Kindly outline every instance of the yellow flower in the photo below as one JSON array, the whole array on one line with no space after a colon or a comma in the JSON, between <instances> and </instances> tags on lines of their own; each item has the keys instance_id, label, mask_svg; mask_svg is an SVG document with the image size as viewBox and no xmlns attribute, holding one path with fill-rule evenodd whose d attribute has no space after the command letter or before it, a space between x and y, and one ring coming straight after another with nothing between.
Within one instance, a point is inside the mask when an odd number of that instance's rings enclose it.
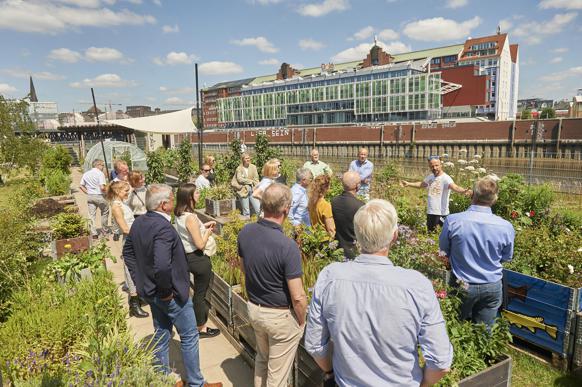
<instances>
[{"instance_id":1,"label":"yellow flower","mask_svg":"<svg viewBox=\"0 0 582 387\"><path fill-rule=\"evenodd\" d=\"M72 245L70 244L65 244L64 247L66 249L71 249L72 247Z\"/></svg>"}]
</instances>

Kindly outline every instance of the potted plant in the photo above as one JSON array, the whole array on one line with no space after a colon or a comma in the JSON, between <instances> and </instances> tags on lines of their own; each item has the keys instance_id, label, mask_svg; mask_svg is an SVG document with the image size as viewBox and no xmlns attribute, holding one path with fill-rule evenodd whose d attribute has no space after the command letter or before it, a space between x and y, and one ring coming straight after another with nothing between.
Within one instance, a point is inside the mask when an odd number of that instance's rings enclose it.
<instances>
[{"instance_id":1,"label":"potted plant","mask_svg":"<svg viewBox=\"0 0 582 387\"><path fill-rule=\"evenodd\" d=\"M79 214L65 212L55 216L51 223L53 238L53 256L57 259L67 253L78 253L89 249L91 242L87 225L87 220Z\"/></svg>"},{"instance_id":2,"label":"potted plant","mask_svg":"<svg viewBox=\"0 0 582 387\"><path fill-rule=\"evenodd\" d=\"M205 212L213 217L217 217L228 214L236 208L236 202L232 190L228 184L220 184L205 190Z\"/></svg>"}]
</instances>

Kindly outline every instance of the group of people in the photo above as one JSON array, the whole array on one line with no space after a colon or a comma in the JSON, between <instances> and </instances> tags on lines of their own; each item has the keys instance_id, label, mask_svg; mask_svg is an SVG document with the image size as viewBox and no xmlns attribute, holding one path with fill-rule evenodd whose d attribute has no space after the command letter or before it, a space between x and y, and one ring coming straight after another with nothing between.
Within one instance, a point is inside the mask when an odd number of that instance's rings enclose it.
<instances>
[{"instance_id":1,"label":"group of people","mask_svg":"<svg viewBox=\"0 0 582 387\"><path fill-rule=\"evenodd\" d=\"M325 198L333 171L319 157L317 149L312 150L310 160L297 170L295 184L290 188L280 182L280 160L269 160L262 169L262 181L248 154L244 153L231 183L241 202L243 213L248 215L251 209L260 216L257 221L244 226L238 237L238 251L245 278L250 322L255 332L257 345L254 374L254 386L286 386L300 339L305 336L305 347L324 372L326 385L433 385L447 373L452 363L453 352L437 297L430 281L419 272L394 266L389 257L391 248L398 239L397 212L392 204L384 200L364 201L369 193L373 170L367 150L363 148L342 177L343 193L328 202ZM186 373L183 386L219 385L206 383L199 367L199 338L216 336L220 331L206 326L209 308L204 299L212 276L210 258L217 250L213 236L214 222L202 223L193 211L201 188L194 182L180 185L175 196L171 187L161 184L143 185L143 177L136 182L121 164L115 168L118 180L106 185L101 161L97 159L81 181L82 190L87 193L91 217L99 207L105 220L108 215L102 201L109 201L114 222L123 236L123 257L130 296L130 314L138 317L140 297L150 305L155 332L156 360L169 373L168 345L173 327L179 332ZM491 208L497 199L498 187L496 179L489 177L480 178L472 189L459 187L444 171L439 157L430 157L429 166L432 173L419 183L401 181L402 185L427 189L427 223L430 231L442 226L439 239L440 249L451 269L451 284L462 299L461 317L492 328L502 297L502 263L512 258L515 232L510 223L493 214ZM295 225L321 225L344 250L346 261L331 264L322 270L313 289L310 304L302 283L303 270L299 245L283 233L282 224L288 219ZM449 215L448 202L451 191L471 196L472 204L465 212ZM206 160L202 170L206 179L213 173L213 160ZM194 297L189 299L190 273L194 274ZM142 201L141 214L135 214L136 200ZM419 366L419 347L423 353L424 367ZM142 194L132 201L136 185ZM92 234L97 233L92 219ZM175 227L171 223L172 213L175 217Z\"/></svg>"}]
</instances>

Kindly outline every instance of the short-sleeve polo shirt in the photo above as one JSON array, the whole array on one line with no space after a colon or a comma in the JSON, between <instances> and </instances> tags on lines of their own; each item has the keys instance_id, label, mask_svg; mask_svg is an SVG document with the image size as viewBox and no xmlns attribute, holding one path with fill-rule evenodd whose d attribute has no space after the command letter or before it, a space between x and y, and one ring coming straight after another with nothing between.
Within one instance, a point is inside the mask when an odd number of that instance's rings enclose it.
<instances>
[{"instance_id":1,"label":"short-sleeve polo shirt","mask_svg":"<svg viewBox=\"0 0 582 387\"><path fill-rule=\"evenodd\" d=\"M258 305L269 307L286 307L292 305L287 280L302 277L301 255L297 244L285 235L280 225L261 218L258 222L245 225L238 236L238 252L243 261L247 293L251 302Z\"/></svg>"}]
</instances>

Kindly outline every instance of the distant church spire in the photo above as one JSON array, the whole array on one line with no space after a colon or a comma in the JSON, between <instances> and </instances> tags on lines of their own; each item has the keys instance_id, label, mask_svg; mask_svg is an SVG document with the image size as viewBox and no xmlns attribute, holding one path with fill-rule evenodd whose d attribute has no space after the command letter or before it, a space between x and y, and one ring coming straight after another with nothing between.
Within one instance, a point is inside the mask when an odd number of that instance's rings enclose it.
<instances>
[{"instance_id":1,"label":"distant church spire","mask_svg":"<svg viewBox=\"0 0 582 387\"><path fill-rule=\"evenodd\" d=\"M30 102L38 102L38 100L33 82L31 75L30 77Z\"/></svg>"}]
</instances>

